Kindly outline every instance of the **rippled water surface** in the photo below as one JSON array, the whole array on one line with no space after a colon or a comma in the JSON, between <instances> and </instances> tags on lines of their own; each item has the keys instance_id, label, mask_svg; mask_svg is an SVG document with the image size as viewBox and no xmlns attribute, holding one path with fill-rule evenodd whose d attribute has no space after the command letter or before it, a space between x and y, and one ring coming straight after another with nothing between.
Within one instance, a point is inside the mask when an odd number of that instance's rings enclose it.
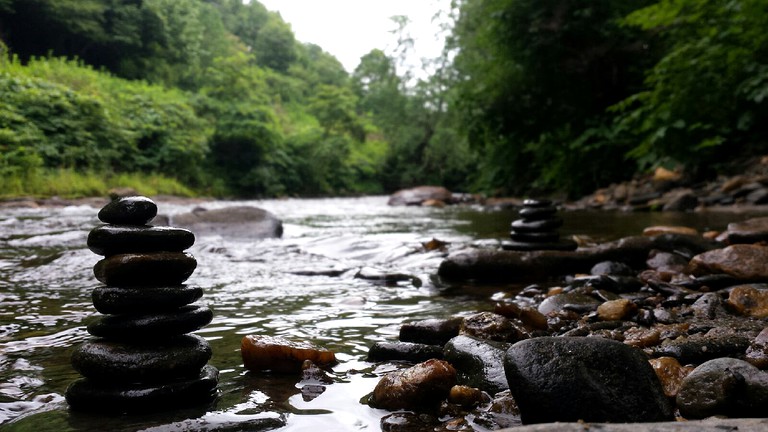
<instances>
[{"instance_id":1,"label":"rippled water surface","mask_svg":"<svg viewBox=\"0 0 768 432\"><path fill-rule=\"evenodd\" d=\"M197 333L209 340L215 353L209 363L219 368L221 397L213 406L147 416L111 417L69 412L62 396L68 384L79 377L68 361L73 348L90 337L84 327L98 316L90 302L90 292L98 283L90 270L99 258L85 247L88 231L98 224L96 208L88 206L32 209L0 209L0 428L11 430L164 430L214 429L219 425L239 423L245 430L328 431L379 430L379 419L388 413L358 402L375 387L378 375L394 367L365 362L369 345L377 341L395 340L401 323L411 320L470 314L493 306L492 296L517 288L513 286L449 286L437 280L435 273L446 252L425 250L421 244L434 238L449 242L448 251L466 247L497 247L515 216L514 211L491 211L470 207L441 209L387 206L385 196L349 199L277 200L246 202L217 202L183 205L158 201L160 213L171 215L186 212L199 205L210 208L249 204L269 210L283 220L285 231L282 239L254 241L200 235L190 252L198 259L198 268L188 282L203 287L206 293L201 301L214 309L214 322ZM250 334L273 335L314 342L336 352L340 363L332 369L335 381L315 400L303 401L296 377L250 373L243 368L239 350L241 337ZM723 229L728 222L744 219L750 215L718 213L692 214L629 214L569 212L561 232L606 240L639 233L646 226L656 224L685 224L700 228ZM422 285L404 282L389 286L353 277L363 267L418 276ZM332 269L337 276L320 275Z\"/></svg>"}]
</instances>

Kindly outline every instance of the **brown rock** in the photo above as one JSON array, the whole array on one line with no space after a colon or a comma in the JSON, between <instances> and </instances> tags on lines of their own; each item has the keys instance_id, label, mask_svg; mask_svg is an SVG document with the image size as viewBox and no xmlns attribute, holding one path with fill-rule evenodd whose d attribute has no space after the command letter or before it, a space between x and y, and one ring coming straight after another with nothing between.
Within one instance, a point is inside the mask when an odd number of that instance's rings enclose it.
<instances>
[{"instance_id":1,"label":"brown rock","mask_svg":"<svg viewBox=\"0 0 768 432\"><path fill-rule=\"evenodd\" d=\"M450 390L448 398L449 402L466 407L471 407L480 403L483 399L483 392L479 389L473 387L462 385L455 385Z\"/></svg>"},{"instance_id":2,"label":"brown rock","mask_svg":"<svg viewBox=\"0 0 768 432\"><path fill-rule=\"evenodd\" d=\"M369 401L369 405L375 408L380 408L390 410L406 409L420 411L433 408L448 396L456 381L457 372L449 363L441 360L432 359L412 367L391 373L383 377L376 386Z\"/></svg>"},{"instance_id":3,"label":"brown rock","mask_svg":"<svg viewBox=\"0 0 768 432\"><path fill-rule=\"evenodd\" d=\"M606 321L611 321L622 320L637 312L637 307L634 303L627 299L618 299L604 302L597 308L597 312L600 319Z\"/></svg>"},{"instance_id":4,"label":"brown rock","mask_svg":"<svg viewBox=\"0 0 768 432\"><path fill-rule=\"evenodd\" d=\"M660 381L665 395L669 397L675 397L679 391L683 380L694 368L690 367L683 367L674 357L658 357L649 361Z\"/></svg>"},{"instance_id":5,"label":"brown rock","mask_svg":"<svg viewBox=\"0 0 768 432\"><path fill-rule=\"evenodd\" d=\"M654 172L653 181L660 182L672 181L676 181L680 180L682 176L681 173L669 170L662 167L658 167Z\"/></svg>"},{"instance_id":6,"label":"brown rock","mask_svg":"<svg viewBox=\"0 0 768 432\"><path fill-rule=\"evenodd\" d=\"M695 235L699 234L697 230L693 228L689 227L681 226L652 226L644 229L642 234L645 236L655 236L665 234Z\"/></svg>"},{"instance_id":7,"label":"brown rock","mask_svg":"<svg viewBox=\"0 0 768 432\"><path fill-rule=\"evenodd\" d=\"M695 256L690 261L686 272L695 276L724 273L744 281L753 281L768 280L768 247L741 244L729 246L725 248L712 250Z\"/></svg>"},{"instance_id":8,"label":"brown rock","mask_svg":"<svg viewBox=\"0 0 768 432\"><path fill-rule=\"evenodd\" d=\"M727 231L723 234L729 244L754 243L768 240L768 217L762 217L758 218L753 218L745 221L732 223L728 224Z\"/></svg>"},{"instance_id":9,"label":"brown rock","mask_svg":"<svg viewBox=\"0 0 768 432\"><path fill-rule=\"evenodd\" d=\"M512 321L501 315L490 312L481 312L464 319L460 330L460 334L472 336L477 338L503 342L515 342L525 338L524 333L514 325Z\"/></svg>"},{"instance_id":10,"label":"brown rock","mask_svg":"<svg viewBox=\"0 0 768 432\"><path fill-rule=\"evenodd\" d=\"M445 201L440 200L436 199L427 199L421 203L422 208L423 207L430 207L441 208L446 206L446 205Z\"/></svg>"},{"instance_id":11,"label":"brown rock","mask_svg":"<svg viewBox=\"0 0 768 432\"><path fill-rule=\"evenodd\" d=\"M637 327L633 327L624 332L625 344L641 348L651 347L659 344L661 340L661 335L659 330L654 328L650 329Z\"/></svg>"},{"instance_id":12,"label":"brown rock","mask_svg":"<svg viewBox=\"0 0 768 432\"><path fill-rule=\"evenodd\" d=\"M335 354L331 351L319 348L310 343L304 342L295 342L279 337L248 335L241 340L241 354L246 368L253 371L270 370L274 372L289 373L298 373L302 371L302 366L305 360L309 360L313 363L322 366L336 364Z\"/></svg>"},{"instance_id":13,"label":"brown rock","mask_svg":"<svg viewBox=\"0 0 768 432\"><path fill-rule=\"evenodd\" d=\"M768 327L767 327L761 331L753 341L746 352L745 360L760 369L768 369Z\"/></svg>"},{"instance_id":14,"label":"brown rock","mask_svg":"<svg viewBox=\"0 0 768 432\"><path fill-rule=\"evenodd\" d=\"M768 317L768 290L758 288L751 285L740 285L731 290L727 303L733 310L742 315L758 318L763 318Z\"/></svg>"}]
</instances>

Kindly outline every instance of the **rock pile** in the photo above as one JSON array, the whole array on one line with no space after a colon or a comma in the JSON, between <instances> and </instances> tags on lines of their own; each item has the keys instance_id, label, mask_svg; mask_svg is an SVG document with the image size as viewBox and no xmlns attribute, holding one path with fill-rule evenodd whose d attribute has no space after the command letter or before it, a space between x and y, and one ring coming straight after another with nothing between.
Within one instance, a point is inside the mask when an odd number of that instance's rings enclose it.
<instances>
[{"instance_id":1,"label":"rock pile","mask_svg":"<svg viewBox=\"0 0 768 432\"><path fill-rule=\"evenodd\" d=\"M506 250L524 251L543 250L573 250L577 249L577 244L570 240L561 240L557 230L563 223L563 219L557 216L557 209L550 200L538 200L528 199L523 202L523 207L519 212L520 218L511 223L512 230L510 234L512 241L505 242L502 246Z\"/></svg>"},{"instance_id":2,"label":"rock pile","mask_svg":"<svg viewBox=\"0 0 768 432\"><path fill-rule=\"evenodd\" d=\"M194 233L181 228L148 226L157 213L157 204L145 197L136 196L116 199L101 209L97 217L106 224L93 229L88 237L88 247L95 253L105 257L94 266L94 274L105 286L96 287L92 293L93 304L104 316L88 325L87 331L97 338L76 347L71 359L73 367L84 377L71 384L66 391L66 399L72 409L103 412L146 412L202 404L212 401L217 394L218 370L207 364L212 354L209 344L203 338L189 333L202 328L212 320L212 312L209 308L192 304L202 296L202 288L183 285L196 268L196 259L184 251L194 244Z\"/></svg>"}]
</instances>

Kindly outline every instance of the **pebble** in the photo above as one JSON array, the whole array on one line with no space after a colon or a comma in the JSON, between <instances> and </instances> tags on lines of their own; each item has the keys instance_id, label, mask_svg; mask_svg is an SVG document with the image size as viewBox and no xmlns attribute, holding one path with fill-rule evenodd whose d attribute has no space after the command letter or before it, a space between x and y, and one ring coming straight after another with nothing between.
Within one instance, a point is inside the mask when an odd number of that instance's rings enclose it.
<instances>
[{"instance_id":1,"label":"pebble","mask_svg":"<svg viewBox=\"0 0 768 432\"><path fill-rule=\"evenodd\" d=\"M644 236L655 236L665 234L670 234L689 235L694 236L699 235L698 231L694 228L683 226L667 226L661 225L659 226L654 226L645 228L642 232Z\"/></svg>"},{"instance_id":2,"label":"pebble","mask_svg":"<svg viewBox=\"0 0 768 432\"><path fill-rule=\"evenodd\" d=\"M637 306L631 301L627 299L620 299L616 300L607 301L598 306L597 313L599 318L604 321L610 321L623 320L627 318L631 315L637 312Z\"/></svg>"},{"instance_id":3,"label":"pebble","mask_svg":"<svg viewBox=\"0 0 768 432\"><path fill-rule=\"evenodd\" d=\"M110 202L99 211L98 218L105 223L120 225L144 225L150 222L157 214L157 206L151 199L141 196L130 196L128 197L120 197Z\"/></svg>"},{"instance_id":4,"label":"pebble","mask_svg":"<svg viewBox=\"0 0 768 432\"><path fill-rule=\"evenodd\" d=\"M433 358L440 359L443 357L443 350L441 346L404 342L376 342L370 348L368 354L368 361L377 362L381 361L402 360L416 363L425 361Z\"/></svg>"},{"instance_id":5,"label":"pebble","mask_svg":"<svg viewBox=\"0 0 768 432\"><path fill-rule=\"evenodd\" d=\"M478 388L491 394L510 389L504 371L504 357L510 344L479 339L471 336L460 335L450 340L444 347L444 359L457 369L457 383Z\"/></svg>"},{"instance_id":6,"label":"pebble","mask_svg":"<svg viewBox=\"0 0 768 432\"><path fill-rule=\"evenodd\" d=\"M676 397L682 384L683 379L695 368L680 365L679 361L672 357L658 357L660 358L650 359L649 361L660 381L663 389L666 396L672 398Z\"/></svg>"},{"instance_id":7,"label":"pebble","mask_svg":"<svg viewBox=\"0 0 768 432\"><path fill-rule=\"evenodd\" d=\"M512 321L501 315L491 312L480 312L464 319L459 334L471 336L482 339L504 342L515 342L526 338L525 333L515 325Z\"/></svg>"},{"instance_id":8,"label":"pebble","mask_svg":"<svg viewBox=\"0 0 768 432\"><path fill-rule=\"evenodd\" d=\"M756 367L762 370L768 369L768 326L761 331L751 343L746 352L745 360Z\"/></svg>"},{"instance_id":9,"label":"pebble","mask_svg":"<svg viewBox=\"0 0 768 432\"><path fill-rule=\"evenodd\" d=\"M750 344L751 340L748 336L734 332L730 334L716 335L702 335L696 334L689 336L685 336L672 340L667 341L658 347L654 349L654 356L668 356L676 358L681 364L697 364L720 357L731 356L740 356L744 353Z\"/></svg>"},{"instance_id":10,"label":"pebble","mask_svg":"<svg viewBox=\"0 0 768 432\"><path fill-rule=\"evenodd\" d=\"M742 285L731 288L727 303L735 312L741 315L756 318L764 318L768 317L768 289L754 285Z\"/></svg>"},{"instance_id":11,"label":"pebble","mask_svg":"<svg viewBox=\"0 0 768 432\"><path fill-rule=\"evenodd\" d=\"M468 408L477 405L483 401L483 392L479 389L473 387L462 385L455 385L450 390L448 397L448 402L460 405L463 407Z\"/></svg>"},{"instance_id":12,"label":"pebble","mask_svg":"<svg viewBox=\"0 0 768 432\"><path fill-rule=\"evenodd\" d=\"M456 370L447 361L433 359L413 366L387 374L376 385L368 403L371 407L386 409L391 411L402 409L417 411L427 411L434 410L440 403L448 397L450 390L456 383Z\"/></svg>"}]
</instances>

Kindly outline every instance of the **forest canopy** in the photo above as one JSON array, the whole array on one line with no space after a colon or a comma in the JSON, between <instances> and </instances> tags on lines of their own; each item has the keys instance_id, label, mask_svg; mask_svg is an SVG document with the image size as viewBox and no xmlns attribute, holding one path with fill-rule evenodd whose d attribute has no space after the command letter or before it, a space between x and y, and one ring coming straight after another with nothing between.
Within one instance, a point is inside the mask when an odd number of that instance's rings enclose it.
<instances>
[{"instance_id":1,"label":"forest canopy","mask_svg":"<svg viewBox=\"0 0 768 432\"><path fill-rule=\"evenodd\" d=\"M430 59L431 77L417 79L398 67L405 46L389 54L373 46L351 73L320 46L296 41L291 25L256 1L226 0L0 0L0 185L4 195L49 194L44 178L102 178L116 181L122 175L168 179L176 192L243 197L301 195L376 194L421 184L440 184L455 190L500 194L563 193L578 195L659 166L683 168L693 176L712 176L729 160L768 151L765 120L768 89L768 10L760 0L631 0L455 0L448 15L451 29L442 58ZM405 16L394 19L400 39L408 24ZM98 193L73 185L67 194Z\"/></svg>"}]
</instances>

